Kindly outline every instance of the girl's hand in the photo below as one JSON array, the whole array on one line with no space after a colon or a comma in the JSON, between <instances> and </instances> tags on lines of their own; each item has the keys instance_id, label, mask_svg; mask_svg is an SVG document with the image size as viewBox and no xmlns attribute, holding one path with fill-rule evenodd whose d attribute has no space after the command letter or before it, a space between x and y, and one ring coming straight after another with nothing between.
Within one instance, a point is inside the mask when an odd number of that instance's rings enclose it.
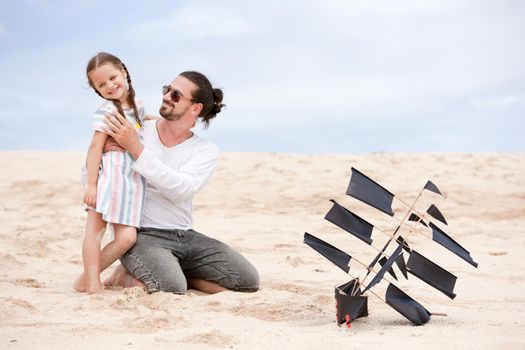
<instances>
[{"instance_id":1,"label":"girl's hand","mask_svg":"<svg viewBox=\"0 0 525 350\"><path fill-rule=\"evenodd\" d=\"M96 208L96 203L97 187L92 185L88 185L84 197L84 203L88 206L92 208Z\"/></svg>"}]
</instances>

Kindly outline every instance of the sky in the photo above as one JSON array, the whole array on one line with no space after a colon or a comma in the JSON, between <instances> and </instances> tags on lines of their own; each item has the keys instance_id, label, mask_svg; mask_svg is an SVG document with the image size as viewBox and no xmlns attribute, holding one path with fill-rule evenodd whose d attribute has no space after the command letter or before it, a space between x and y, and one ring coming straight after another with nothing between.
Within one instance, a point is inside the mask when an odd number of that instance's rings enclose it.
<instances>
[{"instance_id":1,"label":"sky","mask_svg":"<svg viewBox=\"0 0 525 350\"><path fill-rule=\"evenodd\" d=\"M199 124L194 130L198 135L214 142L224 151L261 152L365 154L376 152L482 152L525 153L525 1L445 0L398 1L354 0L294 1L290 0L243 1L239 0L148 1L0 0L0 135L0 150L86 151L92 135L91 115L103 101L87 84L85 65L99 51L114 53L128 67L137 96L144 101L148 114L157 114L162 100L161 86L171 82L181 71L196 70L208 76L214 86L223 89L226 107L205 131Z\"/></svg>"}]
</instances>

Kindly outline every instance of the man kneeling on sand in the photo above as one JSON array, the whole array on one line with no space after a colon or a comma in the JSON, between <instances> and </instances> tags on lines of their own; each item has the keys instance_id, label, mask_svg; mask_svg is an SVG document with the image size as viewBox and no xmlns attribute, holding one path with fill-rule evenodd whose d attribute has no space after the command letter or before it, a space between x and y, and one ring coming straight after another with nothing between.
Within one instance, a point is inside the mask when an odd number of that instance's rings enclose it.
<instances>
[{"instance_id":1,"label":"man kneeling on sand","mask_svg":"<svg viewBox=\"0 0 525 350\"><path fill-rule=\"evenodd\" d=\"M160 111L161 119L144 121L142 144L131 125L118 112L113 116L105 115L111 137L136 160L132 168L147 180L144 210L135 245L120 259L121 263L103 284L107 286L141 286L150 293L161 291L184 294L189 287L208 293L214 293L226 290L253 292L259 289L259 276L257 271L247 259L225 244L193 230L192 225L192 198L208 181L217 163L219 151L213 143L200 138L191 131L199 117L206 127L222 109L223 92L213 87L205 76L198 72L188 71L182 73L169 85L163 87L163 99Z\"/></svg>"}]
</instances>

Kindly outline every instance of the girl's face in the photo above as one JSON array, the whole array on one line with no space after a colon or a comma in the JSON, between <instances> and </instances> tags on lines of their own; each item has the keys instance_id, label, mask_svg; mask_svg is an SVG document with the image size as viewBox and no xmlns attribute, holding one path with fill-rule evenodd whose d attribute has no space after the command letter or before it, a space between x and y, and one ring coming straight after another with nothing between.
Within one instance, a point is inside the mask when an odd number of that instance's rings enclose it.
<instances>
[{"instance_id":1,"label":"girl's face","mask_svg":"<svg viewBox=\"0 0 525 350\"><path fill-rule=\"evenodd\" d=\"M126 83L126 75L124 69L118 69L110 63L104 64L94 69L88 73L88 77L95 88L105 99L112 100L118 100L122 103L126 103L128 94Z\"/></svg>"}]
</instances>

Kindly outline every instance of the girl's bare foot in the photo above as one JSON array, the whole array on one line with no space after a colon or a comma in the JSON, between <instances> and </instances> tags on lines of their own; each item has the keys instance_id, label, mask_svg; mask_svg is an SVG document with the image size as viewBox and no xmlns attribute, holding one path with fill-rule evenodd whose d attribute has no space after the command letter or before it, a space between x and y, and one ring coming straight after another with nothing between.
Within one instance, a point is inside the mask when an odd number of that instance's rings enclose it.
<instances>
[{"instance_id":1,"label":"girl's bare foot","mask_svg":"<svg viewBox=\"0 0 525 350\"><path fill-rule=\"evenodd\" d=\"M86 287L86 283L84 273L82 273L73 284L73 289L77 292L86 292L87 288Z\"/></svg>"},{"instance_id":2,"label":"girl's bare foot","mask_svg":"<svg viewBox=\"0 0 525 350\"><path fill-rule=\"evenodd\" d=\"M104 289L100 286L94 286L96 287L91 287L87 289L87 293L90 294L99 294L103 293Z\"/></svg>"}]
</instances>

